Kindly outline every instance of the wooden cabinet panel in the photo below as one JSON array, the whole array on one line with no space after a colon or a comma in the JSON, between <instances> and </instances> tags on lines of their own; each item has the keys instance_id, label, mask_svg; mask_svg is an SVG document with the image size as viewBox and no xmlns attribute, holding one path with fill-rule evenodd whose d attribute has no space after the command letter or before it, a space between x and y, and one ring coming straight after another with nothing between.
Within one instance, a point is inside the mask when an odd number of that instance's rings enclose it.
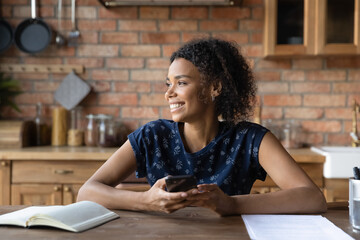
<instances>
[{"instance_id":1,"label":"wooden cabinet panel","mask_svg":"<svg viewBox=\"0 0 360 240\"><path fill-rule=\"evenodd\" d=\"M15 183L83 183L101 166L103 162L99 161L77 161L73 162L65 161L13 161L13 169L12 182Z\"/></svg>"},{"instance_id":2,"label":"wooden cabinet panel","mask_svg":"<svg viewBox=\"0 0 360 240\"><path fill-rule=\"evenodd\" d=\"M323 179L323 163L299 163L299 165L306 173L312 180L315 184L321 188L324 186ZM264 182L259 180L255 181L254 186L254 188L261 188L268 187L270 192L270 188L277 188L277 186L274 182L270 177L271 176L267 176ZM264 191L265 190L260 190L262 191ZM260 191L259 190L255 190L258 191Z\"/></svg>"},{"instance_id":3,"label":"wooden cabinet panel","mask_svg":"<svg viewBox=\"0 0 360 240\"><path fill-rule=\"evenodd\" d=\"M346 201L348 201L349 197L349 179L329 179L325 178L324 181L325 188L324 190L324 194L326 198L327 202Z\"/></svg>"},{"instance_id":4,"label":"wooden cabinet panel","mask_svg":"<svg viewBox=\"0 0 360 240\"><path fill-rule=\"evenodd\" d=\"M360 53L359 42L360 44L360 24L359 20L360 8L359 4L360 0L348 1L338 1L320 0L316 0L316 15L317 29L315 37L316 38L315 45L315 54L356 54ZM349 35L350 39L345 41L342 39L328 39L329 35L338 36L337 38L343 38L343 36Z\"/></svg>"},{"instance_id":5,"label":"wooden cabinet panel","mask_svg":"<svg viewBox=\"0 0 360 240\"><path fill-rule=\"evenodd\" d=\"M302 21L303 29L302 36L296 36L301 39L302 39L302 43L298 43L296 44L292 43L286 44L278 42L277 37L279 31L285 31L279 28L277 20L278 20L278 15L283 13L278 13L278 8L279 0L265 0L265 11L264 34L264 56L284 56L301 55L314 54L314 42L315 26L314 22L315 18L315 0L303 0L303 11L304 11L302 19L296 19L295 20L296 16L289 16L295 19L287 19L294 21ZM291 37L289 35L289 41L291 41ZM292 1L287 1L288 3Z\"/></svg>"},{"instance_id":6,"label":"wooden cabinet panel","mask_svg":"<svg viewBox=\"0 0 360 240\"><path fill-rule=\"evenodd\" d=\"M62 186L57 184L13 184L11 187L11 201L12 205L58 205L62 204Z\"/></svg>"},{"instance_id":7,"label":"wooden cabinet panel","mask_svg":"<svg viewBox=\"0 0 360 240\"><path fill-rule=\"evenodd\" d=\"M344 55L349 54L354 55L360 53L360 0L349 1L311 0L296 1L278 0L265 0L264 43L264 57L279 56L310 55ZM288 34L292 28L287 28L283 26L284 22L295 23L302 23L298 25L303 27L303 34L294 34L294 37L289 36L286 43L279 37L283 34ZM294 2L301 5L303 2L303 13L299 18L298 14L292 14L293 9L291 7ZM282 7L288 4L290 7Z\"/></svg>"},{"instance_id":8,"label":"wooden cabinet panel","mask_svg":"<svg viewBox=\"0 0 360 240\"><path fill-rule=\"evenodd\" d=\"M15 205L23 204L28 205L48 205L69 204L76 201L77 195L81 186L105 161L108 158L111 151L101 154L104 150L92 148L65 148L40 147L15 150L4 152L0 151L0 193L0 205L6 205L10 204ZM322 180L322 165L324 161L324 157L312 152L308 149L296 149L289 152L300 166L301 166L318 186L323 187ZM118 188L135 191L146 191L150 187L145 178L137 179L133 174L116 187ZM253 192L270 192L279 190L269 176L265 182L257 181L254 185Z\"/></svg>"},{"instance_id":9,"label":"wooden cabinet panel","mask_svg":"<svg viewBox=\"0 0 360 240\"><path fill-rule=\"evenodd\" d=\"M1 192L0 201L0 205L9 205L10 203L10 178L11 166L11 162L6 160L2 160L0 163L0 194Z\"/></svg>"},{"instance_id":10,"label":"wooden cabinet panel","mask_svg":"<svg viewBox=\"0 0 360 240\"><path fill-rule=\"evenodd\" d=\"M66 205L69 204L76 202L76 200L79 190L82 185L83 184L70 184L72 185L65 184L63 188L63 200L62 204Z\"/></svg>"}]
</instances>

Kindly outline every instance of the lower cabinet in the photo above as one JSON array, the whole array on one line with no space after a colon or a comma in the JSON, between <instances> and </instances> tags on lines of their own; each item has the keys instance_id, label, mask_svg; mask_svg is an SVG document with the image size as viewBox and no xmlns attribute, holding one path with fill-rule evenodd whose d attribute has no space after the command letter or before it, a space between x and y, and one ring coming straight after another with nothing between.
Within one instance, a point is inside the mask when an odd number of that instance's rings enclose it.
<instances>
[{"instance_id":1,"label":"lower cabinet","mask_svg":"<svg viewBox=\"0 0 360 240\"><path fill-rule=\"evenodd\" d=\"M3 192L11 192L8 197L4 197L2 204L21 205L63 205L70 204L76 201L78 192L83 183L105 162L103 161L95 161L77 160L73 161L65 160L17 160L12 162L11 168L4 168L0 173L0 179L3 175L8 182L7 186L11 186L10 189L6 190L5 184L0 184L4 190ZM131 176L118 186L119 188L135 190L141 191L147 189L148 184L137 184L140 183L145 183L146 179L136 179L135 176ZM9 180L11 178L11 184Z\"/></svg>"},{"instance_id":2,"label":"lower cabinet","mask_svg":"<svg viewBox=\"0 0 360 240\"><path fill-rule=\"evenodd\" d=\"M298 163L298 164L304 171L320 189L324 189L324 184L322 174L323 176L323 163ZM266 193L278 191L279 189L277 186L269 176L268 175L264 181L256 180L251 191L251 193Z\"/></svg>"},{"instance_id":3,"label":"lower cabinet","mask_svg":"<svg viewBox=\"0 0 360 240\"><path fill-rule=\"evenodd\" d=\"M11 205L56 205L69 204L76 201L77 194L82 184L102 165L103 161L63 161L59 160L43 161L45 160L22 161L12 161L11 192Z\"/></svg>"},{"instance_id":4,"label":"lower cabinet","mask_svg":"<svg viewBox=\"0 0 360 240\"><path fill-rule=\"evenodd\" d=\"M77 194L82 184L60 185L62 184L13 184L11 187L11 201L12 205L57 205L68 204L72 203L76 201Z\"/></svg>"},{"instance_id":5,"label":"lower cabinet","mask_svg":"<svg viewBox=\"0 0 360 240\"><path fill-rule=\"evenodd\" d=\"M0 163L0 194L1 192L0 199L0 205L9 205L11 201L10 200L10 184L11 178L10 180L11 172L11 161L6 160L2 160Z\"/></svg>"},{"instance_id":6,"label":"lower cabinet","mask_svg":"<svg viewBox=\"0 0 360 240\"><path fill-rule=\"evenodd\" d=\"M48 159L41 158L37 161L35 155L26 155L28 159L19 158L11 161L11 157L3 156L0 162L0 205L54 205L69 204L75 202L77 197L78 192L83 183L104 163L108 156L106 155L91 160L87 160L89 155L83 155L64 160L50 151ZM302 168L319 187L323 189L328 201L336 201L343 200L345 196L348 196L348 192L339 192L338 189L348 189L348 183L328 182L324 184L324 180L322 176L323 168L323 162L316 159L320 156L306 153L308 155L300 154L296 155L301 157L304 156L312 161L305 161L302 159L295 159ZM144 191L150 188L145 178L137 179L134 174L117 186L117 188L135 191ZM252 193L265 193L280 190L268 175L265 181L256 181L252 189Z\"/></svg>"},{"instance_id":7,"label":"lower cabinet","mask_svg":"<svg viewBox=\"0 0 360 240\"><path fill-rule=\"evenodd\" d=\"M324 194L326 198L327 202L349 201L349 179L330 179L324 178L324 186L325 184Z\"/></svg>"}]
</instances>

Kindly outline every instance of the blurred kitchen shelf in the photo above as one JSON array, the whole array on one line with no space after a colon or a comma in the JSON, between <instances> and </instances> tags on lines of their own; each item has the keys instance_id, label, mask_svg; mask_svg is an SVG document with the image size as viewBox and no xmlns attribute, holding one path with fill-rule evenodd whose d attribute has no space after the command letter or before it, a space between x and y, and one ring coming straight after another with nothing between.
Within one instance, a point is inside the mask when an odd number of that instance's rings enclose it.
<instances>
[{"instance_id":1,"label":"blurred kitchen shelf","mask_svg":"<svg viewBox=\"0 0 360 240\"><path fill-rule=\"evenodd\" d=\"M16 72L37 73L68 73L72 71L73 71L78 74L80 74L84 72L84 67L81 65L77 65L55 64L50 64L52 65L44 64L1 64L0 67L0 71L2 72L11 73Z\"/></svg>"}]
</instances>

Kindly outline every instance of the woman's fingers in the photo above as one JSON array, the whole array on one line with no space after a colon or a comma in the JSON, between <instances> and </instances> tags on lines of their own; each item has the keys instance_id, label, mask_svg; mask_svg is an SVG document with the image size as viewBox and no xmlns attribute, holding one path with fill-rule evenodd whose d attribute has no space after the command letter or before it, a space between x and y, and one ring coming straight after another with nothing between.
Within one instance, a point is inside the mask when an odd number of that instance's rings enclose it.
<instances>
[{"instance_id":1,"label":"woman's fingers","mask_svg":"<svg viewBox=\"0 0 360 240\"><path fill-rule=\"evenodd\" d=\"M214 191L219 189L219 187L215 184L200 184L199 186L198 184L198 189L200 192L205 191Z\"/></svg>"}]
</instances>

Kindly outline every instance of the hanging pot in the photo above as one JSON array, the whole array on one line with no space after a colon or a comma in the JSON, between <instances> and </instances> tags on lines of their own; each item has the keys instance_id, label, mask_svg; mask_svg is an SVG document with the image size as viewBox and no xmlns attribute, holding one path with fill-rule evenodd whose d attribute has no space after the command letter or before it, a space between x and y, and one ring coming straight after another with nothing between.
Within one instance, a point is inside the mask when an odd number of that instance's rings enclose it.
<instances>
[{"instance_id":1,"label":"hanging pot","mask_svg":"<svg viewBox=\"0 0 360 240\"><path fill-rule=\"evenodd\" d=\"M31 14L32 18L27 19L20 23L16 28L14 37L16 46L22 51L28 53L37 53L45 49L49 44L51 40L51 28L41 19L36 17L36 0L31 0Z\"/></svg>"},{"instance_id":2,"label":"hanging pot","mask_svg":"<svg viewBox=\"0 0 360 240\"><path fill-rule=\"evenodd\" d=\"M3 19L0 18L0 53L4 51L10 47L13 41L13 30L9 23Z\"/></svg>"},{"instance_id":3,"label":"hanging pot","mask_svg":"<svg viewBox=\"0 0 360 240\"><path fill-rule=\"evenodd\" d=\"M1 4L0 7L0 47L0 53L1 53L10 47L13 41L13 34L14 36L13 30L9 23L4 19L2 18L1 13L2 13Z\"/></svg>"}]
</instances>

